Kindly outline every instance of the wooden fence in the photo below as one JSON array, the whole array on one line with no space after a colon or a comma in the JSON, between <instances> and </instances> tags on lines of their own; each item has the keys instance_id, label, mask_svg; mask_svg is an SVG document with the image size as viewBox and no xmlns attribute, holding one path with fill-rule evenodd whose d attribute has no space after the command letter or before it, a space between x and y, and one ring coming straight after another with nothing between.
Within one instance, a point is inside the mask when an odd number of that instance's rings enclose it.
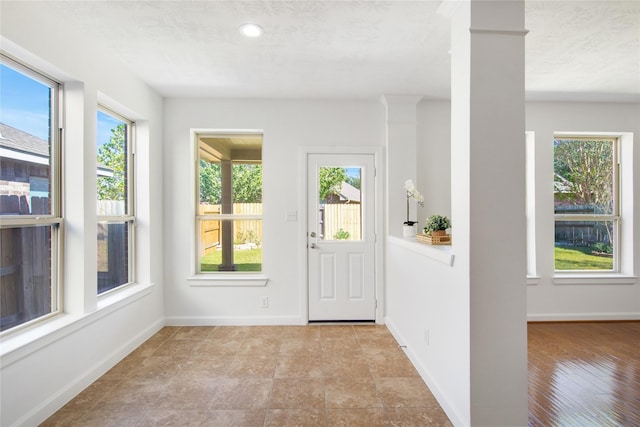
<instances>
[{"instance_id":1,"label":"wooden fence","mask_svg":"<svg viewBox=\"0 0 640 427\"><path fill-rule=\"evenodd\" d=\"M234 243L254 243L261 246L262 240L262 220L234 220ZM221 241L221 231L222 229L220 220L205 220L200 222L200 229L201 255L205 255L217 249ZM234 203L233 208L234 214L243 214L262 215L262 203ZM200 204L199 215L221 214L221 205Z\"/></svg>"},{"instance_id":2,"label":"wooden fence","mask_svg":"<svg viewBox=\"0 0 640 427\"><path fill-rule=\"evenodd\" d=\"M322 232L326 240L333 240L340 230L350 234L348 240L361 240L362 236L361 209L361 204L325 204L320 210ZM260 246L263 239L263 225L262 220L234 220L234 243L238 244L247 243L254 243ZM202 220L200 226L201 256L213 252L220 246L222 229L220 220ZM233 214L247 214L262 215L262 203L237 203L233 205ZM199 215L221 214L221 205L200 204Z\"/></svg>"},{"instance_id":3,"label":"wooden fence","mask_svg":"<svg viewBox=\"0 0 640 427\"><path fill-rule=\"evenodd\" d=\"M334 240L339 230L349 233L349 238L344 240L361 240L362 236L361 204L325 204L321 210L322 223L324 226L322 232L325 240Z\"/></svg>"},{"instance_id":4,"label":"wooden fence","mask_svg":"<svg viewBox=\"0 0 640 427\"><path fill-rule=\"evenodd\" d=\"M590 246L596 243L602 243L611 244L611 237L613 234L614 221L588 219L583 221L576 220L570 221L555 221L555 239L556 243L562 246ZM555 214L563 214L578 215L583 214L590 215L608 213L607 207L595 205L563 205L557 202L555 203Z\"/></svg>"},{"instance_id":5,"label":"wooden fence","mask_svg":"<svg viewBox=\"0 0 640 427\"><path fill-rule=\"evenodd\" d=\"M52 307L51 274L51 226L38 226L36 227L23 227L7 228L0 230L0 295L0 330L4 330L50 312ZM11 196L3 195L0 199L0 212L4 214L47 214L49 209L49 198L32 197L30 206L26 196Z\"/></svg>"},{"instance_id":6,"label":"wooden fence","mask_svg":"<svg viewBox=\"0 0 640 427\"><path fill-rule=\"evenodd\" d=\"M98 293L102 293L128 282L129 262L129 231L127 223L98 223L97 227L98 249ZM125 202L122 200L97 200L97 214L100 216L112 216L125 215Z\"/></svg>"},{"instance_id":7,"label":"wooden fence","mask_svg":"<svg viewBox=\"0 0 640 427\"><path fill-rule=\"evenodd\" d=\"M125 202L117 200L97 200L97 215L112 216L121 215L125 215Z\"/></svg>"}]
</instances>

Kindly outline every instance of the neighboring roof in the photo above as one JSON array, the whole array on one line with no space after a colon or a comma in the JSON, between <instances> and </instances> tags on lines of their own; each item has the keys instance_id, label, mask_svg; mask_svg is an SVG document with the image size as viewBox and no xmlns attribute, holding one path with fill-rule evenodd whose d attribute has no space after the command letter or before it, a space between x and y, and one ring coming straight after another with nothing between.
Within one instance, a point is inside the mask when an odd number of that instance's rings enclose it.
<instances>
[{"instance_id":1,"label":"neighboring roof","mask_svg":"<svg viewBox=\"0 0 640 427\"><path fill-rule=\"evenodd\" d=\"M48 165L50 155L49 142L26 132L0 122L0 155L3 157L21 161ZM103 164L97 163L97 175L109 177L113 176L113 170Z\"/></svg>"},{"instance_id":2,"label":"neighboring roof","mask_svg":"<svg viewBox=\"0 0 640 427\"><path fill-rule=\"evenodd\" d=\"M353 186L346 182L343 182L340 192L340 196L341 200L345 200L349 202L355 202L360 203L360 199L361 191Z\"/></svg>"},{"instance_id":3,"label":"neighboring roof","mask_svg":"<svg viewBox=\"0 0 640 427\"><path fill-rule=\"evenodd\" d=\"M40 156L45 158L49 158L49 142L33 135L3 123L0 123L0 147L6 148L11 150L33 155Z\"/></svg>"}]
</instances>

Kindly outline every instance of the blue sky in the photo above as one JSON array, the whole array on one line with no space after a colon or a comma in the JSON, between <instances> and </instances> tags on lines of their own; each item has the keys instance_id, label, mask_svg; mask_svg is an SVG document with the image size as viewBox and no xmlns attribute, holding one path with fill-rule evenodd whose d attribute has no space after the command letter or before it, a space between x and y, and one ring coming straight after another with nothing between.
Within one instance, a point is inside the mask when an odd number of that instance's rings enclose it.
<instances>
[{"instance_id":1,"label":"blue sky","mask_svg":"<svg viewBox=\"0 0 640 427\"><path fill-rule=\"evenodd\" d=\"M0 122L31 134L48 141L49 129L49 88L42 84L19 73L4 65L0 65Z\"/></svg>"},{"instance_id":2,"label":"blue sky","mask_svg":"<svg viewBox=\"0 0 640 427\"><path fill-rule=\"evenodd\" d=\"M345 173L346 171L347 176L355 177L359 178L360 176L360 168L345 168Z\"/></svg>"},{"instance_id":3,"label":"blue sky","mask_svg":"<svg viewBox=\"0 0 640 427\"><path fill-rule=\"evenodd\" d=\"M0 63L0 122L18 129L48 141L49 133L49 87L20 73ZM119 121L99 111L97 129L98 146L108 142L111 134L111 129L118 125Z\"/></svg>"},{"instance_id":4,"label":"blue sky","mask_svg":"<svg viewBox=\"0 0 640 427\"><path fill-rule=\"evenodd\" d=\"M109 142L111 135L111 129L115 128L118 125L123 123L119 120L118 120L113 117L106 114L101 111L98 111L97 120L97 145L98 147L107 142Z\"/></svg>"}]
</instances>

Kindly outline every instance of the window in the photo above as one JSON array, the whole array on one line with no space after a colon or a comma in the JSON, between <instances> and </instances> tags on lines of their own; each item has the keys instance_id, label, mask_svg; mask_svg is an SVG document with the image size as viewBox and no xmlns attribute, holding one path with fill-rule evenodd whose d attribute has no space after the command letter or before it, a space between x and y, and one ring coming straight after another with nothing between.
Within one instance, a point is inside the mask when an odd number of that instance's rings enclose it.
<instances>
[{"instance_id":1,"label":"window","mask_svg":"<svg viewBox=\"0 0 640 427\"><path fill-rule=\"evenodd\" d=\"M360 188L362 171L360 167L323 167L319 167L318 174L319 189L318 187L319 213L318 218L319 222L318 227L320 240L341 240L345 241L362 240L362 215L361 192Z\"/></svg>"},{"instance_id":2,"label":"window","mask_svg":"<svg viewBox=\"0 0 640 427\"><path fill-rule=\"evenodd\" d=\"M132 122L100 106L97 115L97 212L98 292L100 294L134 281L133 267L135 214L133 192L133 161L132 138L133 126Z\"/></svg>"},{"instance_id":3,"label":"window","mask_svg":"<svg viewBox=\"0 0 640 427\"><path fill-rule=\"evenodd\" d=\"M526 177L526 230L527 252L527 272L528 284L532 284L536 283L537 277L536 243L536 222L535 181L536 175L535 168L536 164L535 147L535 133L527 131L525 135L525 157L526 165L525 169Z\"/></svg>"},{"instance_id":4,"label":"window","mask_svg":"<svg viewBox=\"0 0 640 427\"><path fill-rule=\"evenodd\" d=\"M0 70L0 254L0 331L4 331L61 311L59 274L61 262L60 241L62 222L62 214L60 204L60 147L58 117L59 84L35 71L2 56Z\"/></svg>"},{"instance_id":5,"label":"window","mask_svg":"<svg viewBox=\"0 0 640 427\"><path fill-rule=\"evenodd\" d=\"M554 140L554 202L555 224L555 271L600 271L619 272L620 201L619 182L618 139L607 137L585 137L557 136Z\"/></svg>"},{"instance_id":6,"label":"window","mask_svg":"<svg viewBox=\"0 0 640 427\"><path fill-rule=\"evenodd\" d=\"M197 135L197 172L198 197L196 209L197 235L197 273L222 272L262 272L262 134L215 134L213 135Z\"/></svg>"}]
</instances>

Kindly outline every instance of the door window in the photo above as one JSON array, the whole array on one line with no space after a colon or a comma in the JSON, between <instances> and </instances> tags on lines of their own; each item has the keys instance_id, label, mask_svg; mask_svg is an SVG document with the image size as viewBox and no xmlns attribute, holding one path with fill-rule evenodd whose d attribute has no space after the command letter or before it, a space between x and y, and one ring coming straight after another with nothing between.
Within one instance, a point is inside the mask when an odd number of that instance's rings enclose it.
<instances>
[{"instance_id":1,"label":"door window","mask_svg":"<svg viewBox=\"0 0 640 427\"><path fill-rule=\"evenodd\" d=\"M361 185L362 169L358 167L331 167L323 166L318 169L318 194L319 206L318 221L319 239L327 241L357 241L362 240L362 202Z\"/></svg>"}]
</instances>

